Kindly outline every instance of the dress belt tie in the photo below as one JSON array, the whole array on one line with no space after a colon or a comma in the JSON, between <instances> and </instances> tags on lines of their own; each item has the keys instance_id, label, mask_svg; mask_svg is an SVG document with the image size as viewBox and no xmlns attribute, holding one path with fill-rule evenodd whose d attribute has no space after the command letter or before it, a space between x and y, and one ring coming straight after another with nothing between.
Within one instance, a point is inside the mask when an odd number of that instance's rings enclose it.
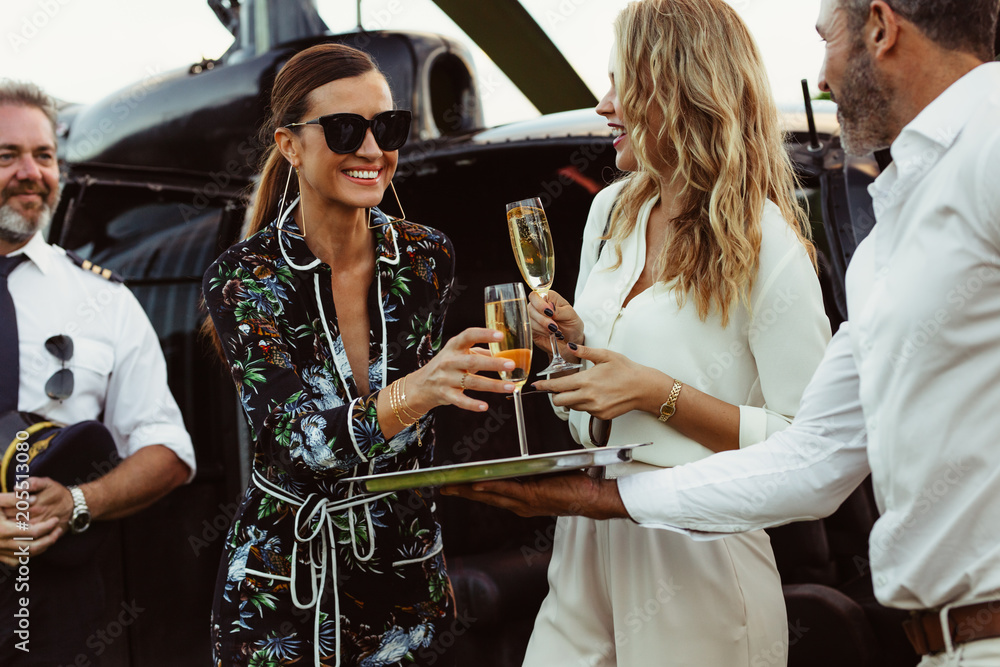
<instances>
[{"instance_id":1,"label":"dress belt tie","mask_svg":"<svg viewBox=\"0 0 1000 667\"><path fill-rule=\"evenodd\" d=\"M314 655L315 665L320 665L319 637L320 633L320 607L329 569L333 581L336 625L336 667L340 666L341 656L340 611L336 557L330 557L330 551L336 544L333 519L335 513L364 504L367 532L370 543L369 552L363 556L359 553L354 528L354 512L348 512L351 544L354 555L361 561L369 560L373 556L375 548L375 532L368 504L393 494L389 492L370 496L355 496L353 482L349 486L347 499L333 503L326 495L312 493L303 499L276 486L255 470L253 474L253 482L260 490L281 501L296 508L294 523L294 538L289 586L293 603L299 609L314 609ZM309 549L310 561L309 575L312 597L304 603L299 600L296 586L298 561L297 552L300 544ZM317 585L317 568L319 581Z\"/></svg>"}]
</instances>

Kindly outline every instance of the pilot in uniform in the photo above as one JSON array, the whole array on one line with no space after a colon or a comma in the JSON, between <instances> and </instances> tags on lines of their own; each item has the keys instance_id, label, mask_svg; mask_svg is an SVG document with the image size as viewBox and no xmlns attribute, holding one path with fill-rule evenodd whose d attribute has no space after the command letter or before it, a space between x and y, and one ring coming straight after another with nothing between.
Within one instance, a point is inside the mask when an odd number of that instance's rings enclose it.
<instances>
[{"instance_id":1,"label":"pilot in uniform","mask_svg":"<svg viewBox=\"0 0 1000 667\"><path fill-rule=\"evenodd\" d=\"M18 409L69 425L99 417L111 432L122 459L151 444L165 444L190 469L189 478L195 473L195 456L177 405L168 388L165 363L156 333L140 304L115 273L69 255L63 249L46 243L39 232L13 257L23 253L29 259L13 270L7 281L16 310L20 371ZM46 380L65 366L73 371L74 385L71 397L61 401L46 396ZM72 357L64 362L46 349L46 340L61 334L73 340Z\"/></svg>"},{"instance_id":2,"label":"pilot in uniform","mask_svg":"<svg viewBox=\"0 0 1000 667\"><path fill-rule=\"evenodd\" d=\"M134 295L111 274L106 278L78 266L62 249L46 244L39 232L19 253L28 257L7 278L16 313L20 367L18 411L39 414L47 419L69 425L99 418L111 433L119 456L124 459L150 445L165 445L186 467L188 482L195 473L195 459L191 441L167 384L166 366L155 331ZM67 663L80 653L89 653L85 639L96 631L97 614L103 609L103 588L88 570L77 612L71 606L75 586L62 575L72 574L63 566L52 572L51 583L60 582L56 592L40 579L50 571L44 554L30 565L31 626L52 618L61 619L60 643L72 652L57 654ZM64 367L73 372L73 393L63 401L51 399L45 392L47 380ZM46 349L45 341L60 334L72 339L73 355L64 363ZM0 628L12 620L7 597L16 578L13 574L0 588ZM36 657L53 647L50 638L33 629L30 636L31 656ZM109 460L100 460L78 474L82 479L95 478L111 468ZM5 631L0 639L0 656L6 655L4 645L16 643L19 638ZM76 537L72 528L55 543L62 550ZM82 623L78 613L94 614L94 624ZM72 627L81 629L75 641L66 636ZM47 593L53 593L50 607Z\"/></svg>"},{"instance_id":3,"label":"pilot in uniform","mask_svg":"<svg viewBox=\"0 0 1000 667\"><path fill-rule=\"evenodd\" d=\"M29 84L2 84L0 94L0 416L15 417L14 410L66 425L37 459L70 459L105 439L111 455L74 468L66 480L32 465L30 487L6 432L0 445L3 491L0 495L0 658L1 665L95 664L95 648L87 640L98 630L105 597L92 539L106 519L117 519L143 509L196 474L193 447L167 383L166 365L156 334L138 301L114 274L46 243L41 234L59 197L52 109L39 102L45 95ZM16 506L30 488L30 508ZM20 557L26 545L30 557Z\"/></svg>"}]
</instances>

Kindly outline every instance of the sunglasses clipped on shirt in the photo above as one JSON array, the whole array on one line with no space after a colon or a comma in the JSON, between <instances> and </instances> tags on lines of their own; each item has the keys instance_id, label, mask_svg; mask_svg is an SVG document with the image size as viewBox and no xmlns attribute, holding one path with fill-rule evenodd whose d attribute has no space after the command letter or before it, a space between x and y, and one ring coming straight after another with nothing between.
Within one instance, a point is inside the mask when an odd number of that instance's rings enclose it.
<instances>
[{"instance_id":1,"label":"sunglasses clipped on shirt","mask_svg":"<svg viewBox=\"0 0 1000 667\"><path fill-rule=\"evenodd\" d=\"M283 127L289 128L307 125L317 125L323 128L326 142L331 151L340 154L354 153L363 143L368 129L371 128L373 136L378 146L384 151L394 151L403 146L407 140L411 122L411 112L407 110L390 110L376 114L370 121L359 114L347 113L339 113L322 116L309 121L289 124Z\"/></svg>"},{"instance_id":2,"label":"sunglasses clipped on shirt","mask_svg":"<svg viewBox=\"0 0 1000 667\"><path fill-rule=\"evenodd\" d=\"M45 386L46 395L53 400L66 400L74 391L74 378L73 371L64 365L72 358L74 351L73 340L67 335L60 334L51 337L45 341L45 349L62 362L63 367L50 377Z\"/></svg>"}]
</instances>

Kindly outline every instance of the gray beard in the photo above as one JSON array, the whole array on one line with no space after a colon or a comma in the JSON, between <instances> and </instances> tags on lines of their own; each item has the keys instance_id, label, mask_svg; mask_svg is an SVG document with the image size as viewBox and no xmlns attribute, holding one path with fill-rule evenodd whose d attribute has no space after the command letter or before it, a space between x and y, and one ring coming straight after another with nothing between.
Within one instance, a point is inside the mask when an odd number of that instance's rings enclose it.
<instances>
[{"instance_id":1,"label":"gray beard","mask_svg":"<svg viewBox=\"0 0 1000 667\"><path fill-rule=\"evenodd\" d=\"M40 230L45 228L51 220L53 213L53 208L46 203L42 205L36 220L32 221L13 209L9 202L0 207L0 239L9 244L19 244L27 241Z\"/></svg>"},{"instance_id":2,"label":"gray beard","mask_svg":"<svg viewBox=\"0 0 1000 667\"><path fill-rule=\"evenodd\" d=\"M841 143L847 153L856 156L863 156L876 150L888 147L892 141L891 124L887 118L892 108L892 92L875 67L872 57L860 46L852 56L845 69L843 80L851 82L836 97L838 108L837 115L841 130Z\"/></svg>"}]
</instances>

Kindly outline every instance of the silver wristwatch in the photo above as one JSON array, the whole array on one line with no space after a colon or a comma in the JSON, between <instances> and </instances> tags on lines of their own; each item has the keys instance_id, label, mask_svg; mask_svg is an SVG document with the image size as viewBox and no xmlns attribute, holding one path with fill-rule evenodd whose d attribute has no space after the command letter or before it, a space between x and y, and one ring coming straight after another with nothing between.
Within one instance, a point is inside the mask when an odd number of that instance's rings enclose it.
<instances>
[{"instance_id":1,"label":"silver wristwatch","mask_svg":"<svg viewBox=\"0 0 1000 667\"><path fill-rule=\"evenodd\" d=\"M91 521L91 514L82 491L77 485L67 487L71 494L73 501L73 510L69 522L70 531L74 534L79 534L84 532L90 527Z\"/></svg>"}]
</instances>

